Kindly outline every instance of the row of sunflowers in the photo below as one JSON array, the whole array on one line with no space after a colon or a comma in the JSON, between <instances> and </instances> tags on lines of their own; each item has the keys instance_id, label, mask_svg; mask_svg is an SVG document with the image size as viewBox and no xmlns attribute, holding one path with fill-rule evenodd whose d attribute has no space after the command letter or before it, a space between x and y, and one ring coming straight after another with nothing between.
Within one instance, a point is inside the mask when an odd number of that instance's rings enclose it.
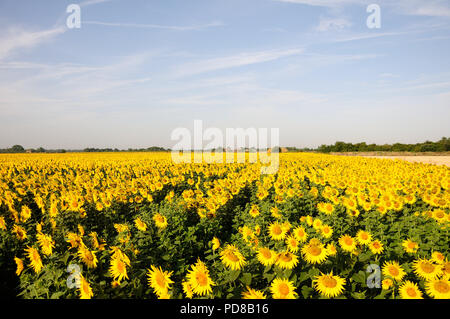
<instances>
[{"instance_id":1,"label":"row of sunflowers","mask_svg":"<svg viewBox=\"0 0 450 319\"><path fill-rule=\"evenodd\" d=\"M450 167L387 160L302 153L280 154L279 170L275 174L261 175L261 163L173 163L169 153L67 153L63 154L4 154L0 159L0 295L24 298L238 298L252 299L275 298L377 298L450 298L449 228L450 224Z\"/></svg>"}]
</instances>

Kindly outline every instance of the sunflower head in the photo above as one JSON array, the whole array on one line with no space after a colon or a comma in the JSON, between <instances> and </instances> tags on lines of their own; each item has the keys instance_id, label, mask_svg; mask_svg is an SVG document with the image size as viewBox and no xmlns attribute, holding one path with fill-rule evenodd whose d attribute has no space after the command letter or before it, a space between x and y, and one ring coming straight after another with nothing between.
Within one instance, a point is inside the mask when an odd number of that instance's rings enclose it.
<instances>
[{"instance_id":1,"label":"sunflower head","mask_svg":"<svg viewBox=\"0 0 450 319\"><path fill-rule=\"evenodd\" d=\"M341 294L344 289L344 286L346 282L345 278L340 277L335 275L334 276L332 272L328 274L321 274L320 276L316 276L313 281L314 287L320 294L328 298L336 297Z\"/></svg>"},{"instance_id":2,"label":"sunflower head","mask_svg":"<svg viewBox=\"0 0 450 319\"><path fill-rule=\"evenodd\" d=\"M399 287L399 293L401 298L404 299L423 299L422 294L422 293L417 285L417 284L407 280Z\"/></svg>"},{"instance_id":3,"label":"sunflower head","mask_svg":"<svg viewBox=\"0 0 450 319\"><path fill-rule=\"evenodd\" d=\"M272 283L270 287L270 290L274 299L296 299L298 295L295 291L295 287L293 283L287 279L281 278L275 278Z\"/></svg>"},{"instance_id":4,"label":"sunflower head","mask_svg":"<svg viewBox=\"0 0 450 319\"><path fill-rule=\"evenodd\" d=\"M233 270L240 270L246 263L245 257L242 255L236 246L229 244L222 250L221 254L220 252L222 262L228 267Z\"/></svg>"},{"instance_id":5,"label":"sunflower head","mask_svg":"<svg viewBox=\"0 0 450 319\"><path fill-rule=\"evenodd\" d=\"M385 263L382 269L382 273L387 277L394 279L396 281L401 281L402 279L406 274L402 267L400 266L398 262L394 261L388 261L390 262L385 262Z\"/></svg>"}]
</instances>

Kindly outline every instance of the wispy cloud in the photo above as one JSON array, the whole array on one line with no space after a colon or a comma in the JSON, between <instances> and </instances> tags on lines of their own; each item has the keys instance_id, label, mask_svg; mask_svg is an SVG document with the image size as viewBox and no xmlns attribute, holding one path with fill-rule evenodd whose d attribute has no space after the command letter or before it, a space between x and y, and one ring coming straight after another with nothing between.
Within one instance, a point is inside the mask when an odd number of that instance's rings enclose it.
<instances>
[{"instance_id":1,"label":"wispy cloud","mask_svg":"<svg viewBox=\"0 0 450 319\"><path fill-rule=\"evenodd\" d=\"M276 0L274 1L300 4L313 6L330 7L337 7L345 5L367 3L367 1L361 0Z\"/></svg>"},{"instance_id":2,"label":"wispy cloud","mask_svg":"<svg viewBox=\"0 0 450 319\"><path fill-rule=\"evenodd\" d=\"M179 26L168 25L148 24L126 23L103 22L99 21L83 21L82 24L103 26L114 27L138 28L158 29L162 29L178 31L200 30L208 28L218 27L225 25L220 21L216 21L206 24L201 25Z\"/></svg>"},{"instance_id":3,"label":"wispy cloud","mask_svg":"<svg viewBox=\"0 0 450 319\"><path fill-rule=\"evenodd\" d=\"M409 15L427 16L434 17L450 17L450 4L448 0L430 0L426 1L416 0L401 0L399 1L386 2L386 6L387 5L393 6L395 10L401 13Z\"/></svg>"},{"instance_id":4,"label":"wispy cloud","mask_svg":"<svg viewBox=\"0 0 450 319\"><path fill-rule=\"evenodd\" d=\"M97 4L107 2L113 1L111 0L86 0L84 1L83 1L79 3L80 7L83 7Z\"/></svg>"},{"instance_id":5,"label":"wispy cloud","mask_svg":"<svg viewBox=\"0 0 450 319\"><path fill-rule=\"evenodd\" d=\"M410 32L390 32L370 33L365 33L349 35L344 36L333 39L331 42L335 42L337 43L342 42L346 42L362 40L369 39L384 37L393 36L397 36L401 35L410 34Z\"/></svg>"},{"instance_id":6,"label":"wispy cloud","mask_svg":"<svg viewBox=\"0 0 450 319\"><path fill-rule=\"evenodd\" d=\"M0 39L0 59L3 59L7 57L16 50L24 48L30 48L35 46L41 43L49 40L63 33L67 30L65 27L57 27L45 30L35 31L25 30L21 28L14 27L9 29L6 33L7 34Z\"/></svg>"},{"instance_id":7,"label":"wispy cloud","mask_svg":"<svg viewBox=\"0 0 450 319\"><path fill-rule=\"evenodd\" d=\"M253 52L249 53L242 53L234 55L222 57L207 59L202 61L187 63L177 68L176 72L178 76L193 75L213 71L237 67L248 65L261 63L276 60L281 58L300 54L304 52L304 50L300 48L295 49L275 50Z\"/></svg>"},{"instance_id":8,"label":"wispy cloud","mask_svg":"<svg viewBox=\"0 0 450 319\"><path fill-rule=\"evenodd\" d=\"M398 0L394 1L390 0L377 0L375 3L379 4L382 9L388 7L400 14L407 15L427 16L434 17L450 17L450 5L448 0L430 0L426 1L420 0ZM368 5L374 2L369 0L275 0L275 1L288 3L331 8L337 8L352 5Z\"/></svg>"}]
</instances>

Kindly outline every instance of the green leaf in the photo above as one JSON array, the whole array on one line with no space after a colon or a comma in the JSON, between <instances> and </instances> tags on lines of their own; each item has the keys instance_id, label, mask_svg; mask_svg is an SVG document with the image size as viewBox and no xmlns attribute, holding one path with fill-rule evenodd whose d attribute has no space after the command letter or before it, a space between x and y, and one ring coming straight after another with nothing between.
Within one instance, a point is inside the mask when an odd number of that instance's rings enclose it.
<instances>
[{"instance_id":1,"label":"green leaf","mask_svg":"<svg viewBox=\"0 0 450 319\"><path fill-rule=\"evenodd\" d=\"M303 286L301 289L301 292L304 298L306 299L313 293L314 289L311 289L313 288L307 286Z\"/></svg>"},{"instance_id":2,"label":"green leaf","mask_svg":"<svg viewBox=\"0 0 450 319\"><path fill-rule=\"evenodd\" d=\"M227 277L227 282L232 282L236 280L239 276L240 274L240 270L234 271L236 270L231 270L233 271L230 271Z\"/></svg>"},{"instance_id":3,"label":"green leaf","mask_svg":"<svg viewBox=\"0 0 450 319\"><path fill-rule=\"evenodd\" d=\"M63 294L64 296L64 292L56 292L52 294L50 298L51 299L59 299L59 296L60 298Z\"/></svg>"},{"instance_id":4,"label":"green leaf","mask_svg":"<svg viewBox=\"0 0 450 319\"><path fill-rule=\"evenodd\" d=\"M243 273L241 279L240 279L243 284L247 286L250 286L252 279L252 274L250 273Z\"/></svg>"},{"instance_id":5,"label":"green leaf","mask_svg":"<svg viewBox=\"0 0 450 319\"><path fill-rule=\"evenodd\" d=\"M301 272L299 277L298 278L298 283L300 283L310 278L310 277L309 273L305 272Z\"/></svg>"},{"instance_id":6,"label":"green leaf","mask_svg":"<svg viewBox=\"0 0 450 319\"><path fill-rule=\"evenodd\" d=\"M308 273L309 277L312 279L320 274L320 271L316 268L311 268Z\"/></svg>"},{"instance_id":7,"label":"green leaf","mask_svg":"<svg viewBox=\"0 0 450 319\"><path fill-rule=\"evenodd\" d=\"M275 274L271 273L273 274L266 273L262 276L268 280L268 282L271 282L275 276Z\"/></svg>"},{"instance_id":8,"label":"green leaf","mask_svg":"<svg viewBox=\"0 0 450 319\"><path fill-rule=\"evenodd\" d=\"M351 277L353 280L354 281L361 284L365 284L366 275L363 271L359 271L359 272L355 274Z\"/></svg>"},{"instance_id":9,"label":"green leaf","mask_svg":"<svg viewBox=\"0 0 450 319\"><path fill-rule=\"evenodd\" d=\"M353 298L358 299L365 299L365 292L353 292L351 295Z\"/></svg>"}]
</instances>

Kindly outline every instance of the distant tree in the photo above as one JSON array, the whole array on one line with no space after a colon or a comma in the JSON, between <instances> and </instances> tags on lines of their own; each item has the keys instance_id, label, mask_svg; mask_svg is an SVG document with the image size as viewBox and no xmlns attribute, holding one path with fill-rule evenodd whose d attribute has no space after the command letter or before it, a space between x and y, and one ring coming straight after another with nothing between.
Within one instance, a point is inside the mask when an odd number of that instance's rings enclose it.
<instances>
[{"instance_id":1,"label":"distant tree","mask_svg":"<svg viewBox=\"0 0 450 319\"><path fill-rule=\"evenodd\" d=\"M23 146L19 145L15 145L11 147L10 150L13 153L21 153L25 152L25 150Z\"/></svg>"},{"instance_id":2,"label":"distant tree","mask_svg":"<svg viewBox=\"0 0 450 319\"><path fill-rule=\"evenodd\" d=\"M441 152L450 151L450 138L443 137L437 142L427 141L423 143L411 144L404 144L400 143L379 145L375 144L370 144L368 145L364 142L359 143L355 144L338 141L333 145L320 145L316 150L323 153L336 152L370 152L375 151L394 152Z\"/></svg>"}]
</instances>

